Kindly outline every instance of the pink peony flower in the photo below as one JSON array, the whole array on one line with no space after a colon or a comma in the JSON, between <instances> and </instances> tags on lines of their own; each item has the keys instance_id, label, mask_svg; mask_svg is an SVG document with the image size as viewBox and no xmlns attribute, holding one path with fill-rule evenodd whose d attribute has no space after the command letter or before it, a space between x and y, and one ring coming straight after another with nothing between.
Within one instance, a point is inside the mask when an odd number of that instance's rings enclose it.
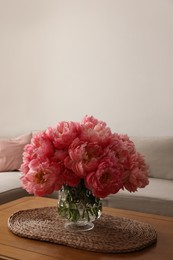
<instances>
[{"instance_id":1,"label":"pink peony flower","mask_svg":"<svg viewBox=\"0 0 173 260\"><path fill-rule=\"evenodd\" d=\"M55 128L51 128L49 127L46 132L50 139L53 143L56 149L63 149L68 147L76 137L80 134L81 130L81 127L79 123L71 122L63 122L65 121L58 123L56 127Z\"/></svg>"},{"instance_id":2,"label":"pink peony flower","mask_svg":"<svg viewBox=\"0 0 173 260\"><path fill-rule=\"evenodd\" d=\"M98 164L98 160L103 156L104 152L102 148L96 143L89 143L81 141L78 137L77 139L75 139L71 146L69 148L69 156L65 159L65 163L66 167L74 171L76 175L82 178L86 177L87 172L95 171L97 168Z\"/></svg>"},{"instance_id":3,"label":"pink peony flower","mask_svg":"<svg viewBox=\"0 0 173 260\"><path fill-rule=\"evenodd\" d=\"M52 143L44 132L42 132L39 134L34 136L31 141L31 144L27 144L24 148L23 159L23 163L21 166L20 170L24 173L26 174L27 173L29 169L28 164L33 160L38 159L43 162L54 155L54 147Z\"/></svg>"},{"instance_id":4,"label":"pink peony flower","mask_svg":"<svg viewBox=\"0 0 173 260\"><path fill-rule=\"evenodd\" d=\"M59 165L54 163L50 163L48 160L43 163L37 159L35 159L31 161L29 165L29 169L27 173L21 176L21 180L24 188L29 192L27 193L32 193L37 196L42 196L46 194L51 194L54 190L58 190L61 189L62 185L62 178Z\"/></svg>"},{"instance_id":5,"label":"pink peony flower","mask_svg":"<svg viewBox=\"0 0 173 260\"><path fill-rule=\"evenodd\" d=\"M114 155L110 153L106 157L101 160L96 171L94 172L89 173L86 177L86 185L92 192L96 197L103 198L107 196L112 193L113 194L118 192L122 187L122 170L117 160Z\"/></svg>"},{"instance_id":6,"label":"pink peony flower","mask_svg":"<svg viewBox=\"0 0 173 260\"><path fill-rule=\"evenodd\" d=\"M137 188L143 188L147 185L149 184L148 175L148 168L146 164L145 163L143 156L142 156L138 153L133 153L130 159L130 165L129 169L126 170L123 179L123 187L127 189L128 191L133 192L137 191Z\"/></svg>"},{"instance_id":7,"label":"pink peony flower","mask_svg":"<svg viewBox=\"0 0 173 260\"><path fill-rule=\"evenodd\" d=\"M78 185L81 179L71 170L66 167L62 164L61 165L61 171L63 179L63 184L69 185L69 186L73 187Z\"/></svg>"},{"instance_id":8,"label":"pink peony flower","mask_svg":"<svg viewBox=\"0 0 173 260\"><path fill-rule=\"evenodd\" d=\"M101 146L106 147L109 143L110 145L112 135L111 131L109 127L107 127L106 123L102 121L98 121L98 120L92 117L87 117L86 115L82 121L83 125L82 126L81 140L88 141L86 142L96 143L100 145Z\"/></svg>"},{"instance_id":9,"label":"pink peony flower","mask_svg":"<svg viewBox=\"0 0 173 260\"><path fill-rule=\"evenodd\" d=\"M31 144L29 144L25 146L24 154L24 158L25 162L26 160L30 161L30 160L38 158L42 161L46 160L48 158L52 157L54 154L54 148L53 144L50 140L48 136L47 136L45 132L42 132L37 135L34 136L31 141Z\"/></svg>"},{"instance_id":10,"label":"pink peony flower","mask_svg":"<svg viewBox=\"0 0 173 260\"><path fill-rule=\"evenodd\" d=\"M60 121L55 127L49 127L47 130L36 135L32 138L31 143L25 146L23 156L23 161L20 168L22 185L28 192L39 196L43 196L61 188L64 184L75 188L80 182L85 183L85 186L92 191L93 195L99 198L103 198L111 194L117 193L121 189L126 189L131 192L148 185L148 168L142 155L137 152L134 144L127 135L120 135L116 133L112 133L110 129L105 122L97 120L93 117L85 116L81 123Z\"/></svg>"}]
</instances>

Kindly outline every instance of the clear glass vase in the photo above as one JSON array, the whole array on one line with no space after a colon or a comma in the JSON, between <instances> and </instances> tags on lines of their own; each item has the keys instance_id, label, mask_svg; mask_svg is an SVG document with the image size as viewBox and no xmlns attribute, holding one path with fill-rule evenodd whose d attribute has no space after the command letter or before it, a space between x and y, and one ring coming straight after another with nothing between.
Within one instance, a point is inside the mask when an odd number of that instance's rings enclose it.
<instances>
[{"instance_id":1,"label":"clear glass vase","mask_svg":"<svg viewBox=\"0 0 173 260\"><path fill-rule=\"evenodd\" d=\"M90 190L86 189L86 188L83 182L79 182L81 183L79 185L75 187L71 187L67 185L64 185L62 189L59 191L58 198L58 211L59 215L67 220L65 224L65 228L75 231L85 231L90 230L94 228L94 224L93 221L97 219L101 216L102 210L102 203L100 199L93 196Z\"/></svg>"}]
</instances>

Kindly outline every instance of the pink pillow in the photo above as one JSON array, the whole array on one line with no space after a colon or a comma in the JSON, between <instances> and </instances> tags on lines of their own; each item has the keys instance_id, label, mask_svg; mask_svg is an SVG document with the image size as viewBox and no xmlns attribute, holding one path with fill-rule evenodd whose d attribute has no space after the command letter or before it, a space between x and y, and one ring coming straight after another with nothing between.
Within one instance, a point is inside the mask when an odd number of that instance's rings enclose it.
<instances>
[{"instance_id":1,"label":"pink pillow","mask_svg":"<svg viewBox=\"0 0 173 260\"><path fill-rule=\"evenodd\" d=\"M4 171L8 171L19 170L20 166L21 166L24 147L26 144L30 143L32 135L33 134L29 133L15 138L5 139L0 139L0 172Z\"/></svg>"}]
</instances>

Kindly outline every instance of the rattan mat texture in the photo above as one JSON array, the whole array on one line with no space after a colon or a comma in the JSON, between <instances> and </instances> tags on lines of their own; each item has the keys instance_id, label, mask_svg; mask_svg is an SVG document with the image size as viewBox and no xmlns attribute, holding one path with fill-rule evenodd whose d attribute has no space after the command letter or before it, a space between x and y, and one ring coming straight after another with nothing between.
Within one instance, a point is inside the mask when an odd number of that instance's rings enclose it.
<instances>
[{"instance_id":1,"label":"rattan mat texture","mask_svg":"<svg viewBox=\"0 0 173 260\"><path fill-rule=\"evenodd\" d=\"M126 218L122 217L114 217L110 215L104 214L99 219L94 222L94 229L89 231L81 232L70 231L64 227L65 221L58 215L56 207L45 207L39 208L18 211L11 215L8 220L8 228L15 234L22 237L55 243L80 249L103 253L125 253L137 251L145 248L155 243L157 239L157 231L149 224Z\"/></svg>"}]
</instances>

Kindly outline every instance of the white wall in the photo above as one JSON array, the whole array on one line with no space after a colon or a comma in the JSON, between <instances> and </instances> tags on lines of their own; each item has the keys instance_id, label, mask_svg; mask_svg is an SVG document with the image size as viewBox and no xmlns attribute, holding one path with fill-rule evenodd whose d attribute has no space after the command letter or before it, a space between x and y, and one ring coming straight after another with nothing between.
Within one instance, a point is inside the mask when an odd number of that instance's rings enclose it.
<instances>
[{"instance_id":1,"label":"white wall","mask_svg":"<svg viewBox=\"0 0 173 260\"><path fill-rule=\"evenodd\" d=\"M32 130L44 129L51 125L55 125L59 120L69 120L80 121L85 114L92 115L107 122L113 131L133 135L173 135L173 129L173 0L167 0L0 0L0 132L0 136L14 136Z\"/></svg>"}]
</instances>

